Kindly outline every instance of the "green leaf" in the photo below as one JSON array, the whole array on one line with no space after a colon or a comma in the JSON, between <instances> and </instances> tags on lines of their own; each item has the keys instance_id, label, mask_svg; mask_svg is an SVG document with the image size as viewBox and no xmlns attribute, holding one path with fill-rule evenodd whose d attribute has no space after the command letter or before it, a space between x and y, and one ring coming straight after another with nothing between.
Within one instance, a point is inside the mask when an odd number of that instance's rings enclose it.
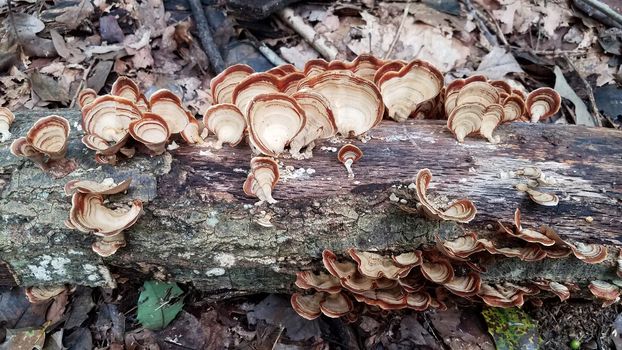
<instances>
[{"instance_id":1,"label":"green leaf","mask_svg":"<svg viewBox=\"0 0 622 350\"><path fill-rule=\"evenodd\" d=\"M144 328L152 330L162 329L168 325L177 315L182 309L184 304L182 298L178 298L184 293L176 283L168 283L156 281L146 281L143 286L143 290L139 297L138 303L137 318Z\"/></svg>"},{"instance_id":2,"label":"green leaf","mask_svg":"<svg viewBox=\"0 0 622 350\"><path fill-rule=\"evenodd\" d=\"M541 341L539 337L537 324L522 310L518 308L487 308L481 312L487 324L489 332L494 339L497 350L537 350Z\"/></svg>"}]
</instances>

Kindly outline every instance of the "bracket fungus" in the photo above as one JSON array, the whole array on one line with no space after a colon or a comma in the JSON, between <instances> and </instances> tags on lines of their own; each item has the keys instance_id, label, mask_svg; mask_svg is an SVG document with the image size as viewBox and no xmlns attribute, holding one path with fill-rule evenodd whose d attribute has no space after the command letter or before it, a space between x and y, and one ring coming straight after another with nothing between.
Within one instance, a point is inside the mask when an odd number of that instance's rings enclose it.
<instances>
[{"instance_id":1,"label":"bracket fungus","mask_svg":"<svg viewBox=\"0 0 622 350\"><path fill-rule=\"evenodd\" d=\"M303 295L299 293L293 293L290 300L293 309L302 317L308 320L312 320L318 318L322 313L320 309L320 303L324 298L324 293L318 293L307 295Z\"/></svg>"},{"instance_id":2,"label":"bracket fungus","mask_svg":"<svg viewBox=\"0 0 622 350\"><path fill-rule=\"evenodd\" d=\"M338 293L341 289L340 279L331 275L321 272L319 274L315 274L309 271L304 271L302 272L297 272L296 276L297 276L295 283L296 286L302 289L314 289L319 292Z\"/></svg>"},{"instance_id":3,"label":"bracket fungus","mask_svg":"<svg viewBox=\"0 0 622 350\"><path fill-rule=\"evenodd\" d=\"M422 110L421 108L426 102L433 101L439 94L443 85L444 79L442 73L430 63L419 60L414 60L397 71L387 71L376 80L376 84L380 90L384 103L387 108L389 118L401 123L411 116L417 117L417 114L421 112L430 112L430 110Z\"/></svg>"},{"instance_id":4,"label":"bracket fungus","mask_svg":"<svg viewBox=\"0 0 622 350\"><path fill-rule=\"evenodd\" d=\"M531 92L527 95L526 104L526 109L529 114L531 123L533 123L547 119L559 111L561 104L561 98L558 92L548 87L542 87Z\"/></svg>"},{"instance_id":5,"label":"bracket fungus","mask_svg":"<svg viewBox=\"0 0 622 350\"><path fill-rule=\"evenodd\" d=\"M455 221L462 223L467 223L474 219L477 212L475 205L469 199L460 199L455 201L450 204L443 210L437 208L431 203L427 197L427 190L430 184L432 177L432 172L426 168L419 171L416 177L415 187L417 197L422 206L424 212L430 217L435 219Z\"/></svg>"},{"instance_id":6,"label":"bracket fungus","mask_svg":"<svg viewBox=\"0 0 622 350\"><path fill-rule=\"evenodd\" d=\"M415 264L403 266L397 265L391 257L387 257L377 253L367 252L362 252L351 248L347 252L358 265L359 272L365 276L373 278L381 278L383 277L394 280L406 276L415 265Z\"/></svg>"},{"instance_id":7,"label":"bracket fungus","mask_svg":"<svg viewBox=\"0 0 622 350\"><path fill-rule=\"evenodd\" d=\"M70 228L102 237L92 245L93 251L102 256L110 256L126 244L123 231L133 225L141 214L143 205L141 200L135 199L129 209L125 208L110 209L104 205L104 196L122 192L128 189L132 180L128 179L118 184L106 180L101 183L86 180L70 181L65 186L65 193L72 196L72 204L66 225Z\"/></svg>"},{"instance_id":8,"label":"bracket fungus","mask_svg":"<svg viewBox=\"0 0 622 350\"><path fill-rule=\"evenodd\" d=\"M594 280L596 281L591 281L588 287L591 293L599 299L603 300L603 307L610 305L620 300L620 288L608 282L600 280Z\"/></svg>"},{"instance_id":9,"label":"bracket fungus","mask_svg":"<svg viewBox=\"0 0 622 350\"><path fill-rule=\"evenodd\" d=\"M244 64L236 64L229 67L210 80L210 89L214 104L233 103L232 95L235 88L241 81L255 72L253 68Z\"/></svg>"},{"instance_id":10,"label":"bracket fungus","mask_svg":"<svg viewBox=\"0 0 622 350\"><path fill-rule=\"evenodd\" d=\"M129 126L129 132L132 137L146 147L150 155L160 155L166 151L166 144L170 136L170 132L167 125L166 121L157 114L146 112L141 119L133 121Z\"/></svg>"},{"instance_id":11,"label":"bracket fungus","mask_svg":"<svg viewBox=\"0 0 622 350\"><path fill-rule=\"evenodd\" d=\"M183 106L180 98L170 90L160 89L152 94L149 101L150 111L160 116L166 123L171 134L181 133L190 121L190 114Z\"/></svg>"},{"instance_id":12,"label":"bracket fungus","mask_svg":"<svg viewBox=\"0 0 622 350\"><path fill-rule=\"evenodd\" d=\"M40 119L31 127L26 136L26 140L34 149L43 154L44 154L52 160L56 160L64 158L66 153L70 130L70 125L66 118L56 115L52 115Z\"/></svg>"},{"instance_id":13,"label":"bracket fungus","mask_svg":"<svg viewBox=\"0 0 622 350\"><path fill-rule=\"evenodd\" d=\"M15 119L14 115L9 109L4 107L0 107L0 142L4 142L10 139L11 135L10 130L11 125Z\"/></svg>"},{"instance_id":14,"label":"bracket fungus","mask_svg":"<svg viewBox=\"0 0 622 350\"><path fill-rule=\"evenodd\" d=\"M432 282L439 284L445 284L451 281L454 277L454 271L450 261L439 259L433 262L429 261L424 261L421 265L421 272L426 279Z\"/></svg>"},{"instance_id":15,"label":"bracket fungus","mask_svg":"<svg viewBox=\"0 0 622 350\"><path fill-rule=\"evenodd\" d=\"M514 222L514 230L509 229L499 222L500 227L509 235L523 240L527 242L540 244L544 246L554 246L557 242L555 238L547 236L547 231L541 232L529 229L523 228L521 224L521 213L519 208L515 209Z\"/></svg>"},{"instance_id":16,"label":"bracket fungus","mask_svg":"<svg viewBox=\"0 0 622 350\"><path fill-rule=\"evenodd\" d=\"M92 102L97 98L97 92L92 89L88 88L80 91L80 92L77 99L79 107L82 109L83 108Z\"/></svg>"},{"instance_id":17,"label":"bracket fungus","mask_svg":"<svg viewBox=\"0 0 622 350\"><path fill-rule=\"evenodd\" d=\"M62 285L54 285L50 286L37 286L29 287L25 289L25 294L29 302L33 304L37 304L46 302L54 298L64 292L69 290L66 286Z\"/></svg>"},{"instance_id":18,"label":"bracket fungus","mask_svg":"<svg viewBox=\"0 0 622 350\"><path fill-rule=\"evenodd\" d=\"M110 94L116 96L122 97L127 99L133 102L133 103L137 103L140 98L141 94L140 90L137 84L131 79L125 76L119 76L112 85Z\"/></svg>"},{"instance_id":19,"label":"bracket fungus","mask_svg":"<svg viewBox=\"0 0 622 350\"><path fill-rule=\"evenodd\" d=\"M36 164L42 166L45 161L45 155L38 151L27 141L26 137L20 137L12 142L10 147L10 151L14 156L27 158L32 161Z\"/></svg>"},{"instance_id":20,"label":"bracket fungus","mask_svg":"<svg viewBox=\"0 0 622 350\"><path fill-rule=\"evenodd\" d=\"M304 74L298 72L294 72L281 77L266 73L255 73L247 77L238 83L235 87L232 94L232 103L236 105L243 114L248 118L248 109L251 102L256 96L261 94L282 93L289 95L296 91L297 87L299 81L304 78Z\"/></svg>"},{"instance_id":21,"label":"bracket fungus","mask_svg":"<svg viewBox=\"0 0 622 350\"><path fill-rule=\"evenodd\" d=\"M454 276L450 281L443 284L443 286L451 292L459 296L463 297L467 297L476 295L479 291L481 284L481 279L479 273L474 272L470 272L465 276Z\"/></svg>"},{"instance_id":22,"label":"bracket fungus","mask_svg":"<svg viewBox=\"0 0 622 350\"><path fill-rule=\"evenodd\" d=\"M295 136L302 131L306 122L306 117L304 112L297 102L291 97L282 93L271 93L269 94L259 94L252 99L248 107L248 129L251 142L262 153L269 156L278 157Z\"/></svg>"},{"instance_id":23,"label":"bracket fungus","mask_svg":"<svg viewBox=\"0 0 622 350\"><path fill-rule=\"evenodd\" d=\"M348 173L348 178L353 178L354 174L352 170L352 164L357 161L363 156L363 152L356 146L351 144L346 144L339 149L338 154L338 159L345 167Z\"/></svg>"},{"instance_id":24,"label":"bracket fungus","mask_svg":"<svg viewBox=\"0 0 622 350\"><path fill-rule=\"evenodd\" d=\"M216 142L211 145L215 148L218 149L222 148L223 143L227 143L234 147L241 142L244 137L244 132L246 129L246 120L244 116L237 107L236 105L227 103L222 103L211 106L207 109L204 115L203 121L205 125L211 133L215 134L217 138Z\"/></svg>"},{"instance_id":25,"label":"bracket fungus","mask_svg":"<svg viewBox=\"0 0 622 350\"><path fill-rule=\"evenodd\" d=\"M532 188L525 184L516 184L516 189L521 192L526 192L531 200L536 203L543 206L556 206L559 202L559 198L557 195L549 193L538 191Z\"/></svg>"},{"instance_id":26,"label":"bracket fungus","mask_svg":"<svg viewBox=\"0 0 622 350\"><path fill-rule=\"evenodd\" d=\"M580 242L573 244L566 242L570 247L575 257L581 260L586 263L591 264L597 264L602 262L606 260L608 251L606 246L602 245L594 244L587 244Z\"/></svg>"},{"instance_id":27,"label":"bracket fungus","mask_svg":"<svg viewBox=\"0 0 622 350\"><path fill-rule=\"evenodd\" d=\"M298 103L304 112L306 117L306 122L302 131L291 140L290 147L290 152L293 158L298 159L310 158L316 141L326 139L334 136L337 132L337 128L333 114L329 103L321 94L311 91L300 91L293 94L292 96ZM300 152L302 148L306 148L305 153L301 154Z\"/></svg>"},{"instance_id":28,"label":"bracket fungus","mask_svg":"<svg viewBox=\"0 0 622 350\"><path fill-rule=\"evenodd\" d=\"M384 112L384 106L380 92L374 83L368 80L357 76L347 71L329 71L301 81L298 88L302 91L309 89L321 94L330 103L338 133L346 137L355 137L363 134L378 124L382 119Z\"/></svg>"},{"instance_id":29,"label":"bracket fungus","mask_svg":"<svg viewBox=\"0 0 622 350\"><path fill-rule=\"evenodd\" d=\"M265 202L272 204L277 202L272 196L272 191L275 187L279 179L279 175L278 164L272 158L266 157L255 157L250 161L251 169L243 185L243 189L246 195L259 198L259 202L255 205L259 205Z\"/></svg>"},{"instance_id":30,"label":"bracket fungus","mask_svg":"<svg viewBox=\"0 0 622 350\"><path fill-rule=\"evenodd\" d=\"M321 74L327 71L333 71L337 72L342 71L346 71L365 79L373 82L376 71L386 62L374 56L366 54L362 54L358 56L351 62L339 60L333 60L329 62L322 59L314 59L310 60L305 64L304 73L306 77L313 77Z\"/></svg>"}]
</instances>

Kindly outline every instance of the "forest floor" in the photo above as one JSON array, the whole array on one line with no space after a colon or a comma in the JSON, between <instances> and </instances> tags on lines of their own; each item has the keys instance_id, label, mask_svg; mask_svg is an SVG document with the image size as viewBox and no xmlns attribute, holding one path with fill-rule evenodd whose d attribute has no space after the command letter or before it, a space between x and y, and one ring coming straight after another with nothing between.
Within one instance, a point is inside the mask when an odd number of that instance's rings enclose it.
<instances>
[{"instance_id":1,"label":"forest floor","mask_svg":"<svg viewBox=\"0 0 622 350\"><path fill-rule=\"evenodd\" d=\"M529 339L540 339L541 349L568 349L575 340L584 349L622 349L620 305L603 308L591 300L543 300L543 305L524 305L523 310L491 311L480 305L448 304L448 310L384 312L367 308L353 324L337 319L302 320L290 307L288 295L257 295L213 303L188 285L181 286L181 311L162 330L146 330L138 321L138 300L145 278L134 280L120 274L118 290L76 287L43 304L29 304L20 288L7 286L0 289L0 349L24 349L36 347L47 349L379 349L495 349L506 338L518 339L523 349L529 349ZM622 23L591 9L586 0L471 0L407 1L397 2L365 0L290 4L296 14L337 47L339 58L348 59L367 52L379 57L410 60L417 58L431 61L445 73L447 81L478 73L531 90L543 86L554 87L564 99L563 109L551 122L621 128L622 122ZM74 0L52 1L30 0L0 0L0 106L12 109L49 109L75 107L77 94L85 86L105 93L118 75L128 75L148 91L165 87L179 93L193 113L201 114L209 105L210 62L200 43L188 4L182 0ZM263 43L281 58L301 69L306 61L321 56L294 31L273 14L261 19L250 7L263 1L227 1L205 8L214 38L226 64L247 63L260 72L273 66L257 49ZM622 17L622 6L618 0L601 0Z\"/></svg>"}]
</instances>

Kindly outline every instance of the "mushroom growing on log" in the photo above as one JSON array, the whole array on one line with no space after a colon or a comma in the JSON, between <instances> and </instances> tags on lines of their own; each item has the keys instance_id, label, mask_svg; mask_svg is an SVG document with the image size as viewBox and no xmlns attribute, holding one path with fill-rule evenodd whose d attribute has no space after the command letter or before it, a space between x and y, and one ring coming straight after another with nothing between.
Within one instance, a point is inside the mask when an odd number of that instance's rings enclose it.
<instances>
[{"instance_id":1,"label":"mushroom growing on log","mask_svg":"<svg viewBox=\"0 0 622 350\"><path fill-rule=\"evenodd\" d=\"M512 123L496 130L504 143L494 145L475 139L466 147L455 142L442 120L408 120L400 124L387 120L368 132L370 138L365 145L365 161L357 164L357 182L340 175L341 165L335 161L336 154L327 148L317 151L312 161L283 158L284 165L296 169L313 167L314 172L283 174L278 186L279 203L261 207L251 205L257 200L245 196L242 189L252 152L246 147L206 154L204 149L186 145L156 157L139 155L116 166L97 165L80 145L81 132L70 133L67 156L75 160L80 171L59 181L43 173L28 161L9 155L9 143L0 144L0 210L5 221L0 226L0 255L10 268L15 281L0 281L27 286L73 284L113 287L112 265L139 274L141 266L152 266L178 282L192 282L198 289L210 292L213 299L260 292L293 292L297 272L309 270L322 271L322 250L331 249L342 264L347 250L372 251L390 257L436 245L436 234L456 256L465 256L480 268L481 289L491 288L489 300L518 305L527 292L502 285L508 282L524 287L535 281L574 282L586 293L591 281L612 281L616 276L622 212L622 187L612 182L622 170L621 130L586 128L582 126ZM131 229L132 244L105 259L95 253L81 231L66 228L63 223L71 204L60 194L68 181L81 178L81 174L92 174L98 181L104 178L133 178L132 198L143 200L145 213ZM538 247L547 257L533 262L480 250L479 245L466 237L462 243L456 240L476 231L478 242L487 239L502 247L520 250L533 244L486 227L511 222L516 208L521 208L521 226L536 229L544 222L575 247L577 256L557 248L560 258L550 258L551 247ZM430 168L435 175L433 205L463 196L477 204L477 214L468 224L436 220L404 211L389 197L393 194L413 205L418 200L411 186L419 169ZM556 179L561 198L572 198L553 208L535 205L513 188L517 179L501 176L505 172L532 166L543 168ZM442 306L434 289L410 293L405 299L407 307ZM43 113L39 111L18 112L10 131L22 136ZM400 299L400 293L372 293L362 296L378 303ZM253 219L263 211L271 217L272 227L261 227ZM74 124L80 120L79 111L56 111ZM413 279L397 280L418 289L418 276L407 276ZM447 257L454 267L467 263ZM454 278L469 276L457 268ZM386 280L379 279L372 282L390 287ZM63 265L62 273L54 267ZM592 223L583 219L592 216Z\"/></svg>"}]
</instances>

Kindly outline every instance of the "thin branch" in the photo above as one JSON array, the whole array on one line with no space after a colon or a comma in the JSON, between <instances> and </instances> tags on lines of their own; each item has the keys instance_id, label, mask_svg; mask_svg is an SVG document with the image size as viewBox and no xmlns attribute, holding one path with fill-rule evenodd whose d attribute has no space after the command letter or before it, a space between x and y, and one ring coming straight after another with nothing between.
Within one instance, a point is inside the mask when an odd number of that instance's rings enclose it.
<instances>
[{"instance_id":1,"label":"thin branch","mask_svg":"<svg viewBox=\"0 0 622 350\"><path fill-rule=\"evenodd\" d=\"M616 22L622 25L622 14L620 14L614 10L606 4L601 2L602 1L594 0L581 0L584 2L609 17Z\"/></svg>"},{"instance_id":2,"label":"thin branch","mask_svg":"<svg viewBox=\"0 0 622 350\"><path fill-rule=\"evenodd\" d=\"M389 48L385 54L384 53L383 59L388 59L391 55L398 40L405 24L406 19L407 19L411 3L411 1L409 0L408 1L404 9L403 15L399 26L397 30ZM371 36L370 39L370 52L369 52L371 55Z\"/></svg>"},{"instance_id":3,"label":"thin branch","mask_svg":"<svg viewBox=\"0 0 622 350\"><path fill-rule=\"evenodd\" d=\"M202 6L200 0L188 0L191 8L197 31L202 46L209 59L213 71L217 74L221 72L225 69L225 64L220 53L218 48L213 39L209 25Z\"/></svg>"}]
</instances>

